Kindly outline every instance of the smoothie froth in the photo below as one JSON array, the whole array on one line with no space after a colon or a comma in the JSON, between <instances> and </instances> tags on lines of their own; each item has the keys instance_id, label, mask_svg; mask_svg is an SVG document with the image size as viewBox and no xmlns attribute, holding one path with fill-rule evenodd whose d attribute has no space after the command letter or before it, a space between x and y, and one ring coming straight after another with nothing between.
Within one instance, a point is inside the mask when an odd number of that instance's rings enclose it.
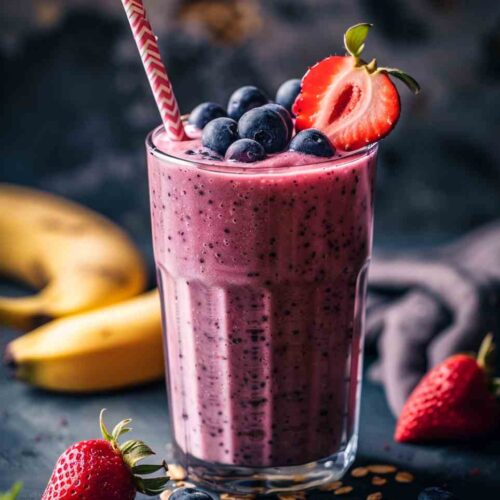
<instances>
[{"instance_id":1,"label":"smoothie froth","mask_svg":"<svg viewBox=\"0 0 500 500\"><path fill-rule=\"evenodd\" d=\"M201 153L199 139L178 143L169 142L158 129L151 139L160 152L149 151L148 160L154 248L160 286L164 299L165 342L171 414L175 442L184 453L206 462L257 467L296 465L325 458L345 447L356 431L361 342L367 266L372 244L373 196L376 154L376 145L347 157L337 156L328 160L296 153L283 153L251 165L217 162Z\"/></svg>"}]
</instances>

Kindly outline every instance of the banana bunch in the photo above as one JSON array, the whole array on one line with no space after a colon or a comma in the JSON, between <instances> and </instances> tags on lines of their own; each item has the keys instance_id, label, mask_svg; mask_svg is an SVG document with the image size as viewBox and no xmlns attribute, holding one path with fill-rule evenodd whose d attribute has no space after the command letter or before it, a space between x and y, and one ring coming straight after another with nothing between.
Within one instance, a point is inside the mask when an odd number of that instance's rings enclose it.
<instances>
[{"instance_id":1,"label":"banana bunch","mask_svg":"<svg viewBox=\"0 0 500 500\"><path fill-rule=\"evenodd\" d=\"M47 320L51 321L16 339L7 346L6 359L14 365L16 376L37 386L52 390L84 392L114 389L161 378L163 374L160 305L157 291L138 295L144 290L146 279L144 263L127 235L113 223L88 209L53 195L22 187L0 184L0 274L27 284L40 292L26 297L0 297L0 322L25 329Z\"/></svg>"}]
</instances>

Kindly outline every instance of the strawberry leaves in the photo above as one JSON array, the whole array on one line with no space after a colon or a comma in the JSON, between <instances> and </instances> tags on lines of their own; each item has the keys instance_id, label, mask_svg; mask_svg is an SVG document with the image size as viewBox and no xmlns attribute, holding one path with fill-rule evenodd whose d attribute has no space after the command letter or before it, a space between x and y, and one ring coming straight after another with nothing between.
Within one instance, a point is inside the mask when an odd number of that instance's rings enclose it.
<instances>
[{"instance_id":1,"label":"strawberry leaves","mask_svg":"<svg viewBox=\"0 0 500 500\"><path fill-rule=\"evenodd\" d=\"M372 59L368 64L360 60L360 56L365 46L365 41L370 29L374 25L369 23L359 23L349 28L344 35L344 44L347 52L356 59L356 66L363 67L371 74L377 72L387 74L403 82L414 94L418 94L421 88L417 81L407 73L402 70L395 68L378 67L376 59Z\"/></svg>"},{"instance_id":2,"label":"strawberry leaves","mask_svg":"<svg viewBox=\"0 0 500 500\"><path fill-rule=\"evenodd\" d=\"M136 486L138 491L148 496L155 496L160 494L164 491L164 487L170 478L166 477L150 478L144 479L136 476L135 481Z\"/></svg>"},{"instance_id":3,"label":"strawberry leaves","mask_svg":"<svg viewBox=\"0 0 500 500\"><path fill-rule=\"evenodd\" d=\"M154 452L146 444L141 441L133 441L133 445L129 447L127 452L123 454L123 458L126 463L132 468L140 461L149 456L154 455Z\"/></svg>"},{"instance_id":4,"label":"strawberry leaves","mask_svg":"<svg viewBox=\"0 0 500 500\"><path fill-rule=\"evenodd\" d=\"M111 443L113 443L113 439L106 426L104 420L104 412L107 410L104 408L100 410L99 422L100 428L103 439Z\"/></svg>"},{"instance_id":5,"label":"strawberry leaves","mask_svg":"<svg viewBox=\"0 0 500 500\"><path fill-rule=\"evenodd\" d=\"M125 427L131 423L132 419L125 419L118 423L115 427L112 432L112 438L114 441L118 441L119 437L120 437L124 434L133 430L129 427Z\"/></svg>"},{"instance_id":6,"label":"strawberry leaves","mask_svg":"<svg viewBox=\"0 0 500 500\"><path fill-rule=\"evenodd\" d=\"M136 474L150 474L158 471L165 468L166 467L166 463L164 461L163 463L159 465L147 464L141 465L137 465L132 468L132 471Z\"/></svg>"},{"instance_id":7,"label":"strawberry leaves","mask_svg":"<svg viewBox=\"0 0 500 500\"><path fill-rule=\"evenodd\" d=\"M344 44L347 51L350 55L358 59L364 48L367 36L370 29L373 25L369 23L359 23L349 28L344 35Z\"/></svg>"},{"instance_id":8,"label":"strawberry leaves","mask_svg":"<svg viewBox=\"0 0 500 500\"><path fill-rule=\"evenodd\" d=\"M395 68L379 68L378 71L383 72L392 76L398 79L404 83L414 94L418 94L420 92L421 88L417 81L407 73L399 69Z\"/></svg>"},{"instance_id":9,"label":"strawberry leaves","mask_svg":"<svg viewBox=\"0 0 500 500\"><path fill-rule=\"evenodd\" d=\"M120 445L117 440L124 434L132 430L128 425L133 421L130 419L125 419L121 421L116 425L110 434L104 422L104 415L105 409L101 409L99 421L101 431L103 438L111 444L116 451L120 453L123 461L129 468L133 476L133 480L136 488L139 492L149 496L155 496L161 493L169 479L167 465L165 461L158 465L149 464L141 465L137 465L138 462L150 456L155 454L151 448L142 441L138 440L129 440ZM164 470L166 475L153 478L144 478L140 475L147 475L161 470Z\"/></svg>"}]
</instances>

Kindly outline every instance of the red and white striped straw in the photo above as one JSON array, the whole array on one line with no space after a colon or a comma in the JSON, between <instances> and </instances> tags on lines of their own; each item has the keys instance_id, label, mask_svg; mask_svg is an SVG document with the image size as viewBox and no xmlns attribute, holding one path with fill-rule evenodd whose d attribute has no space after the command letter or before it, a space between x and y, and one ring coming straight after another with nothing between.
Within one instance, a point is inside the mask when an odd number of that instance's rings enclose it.
<instances>
[{"instance_id":1,"label":"red and white striped straw","mask_svg":"<svg viewBox=\"0 0 500 500\"><path fill-rule=\"evenodd\" d=\"M181 141L187 139L177 101L160 54L157 40L147 19L145 10L142 0L121 0L129 21L133 35L139 51L144 67L169 139L176 141Z\"/></svg>"}]
</instances>

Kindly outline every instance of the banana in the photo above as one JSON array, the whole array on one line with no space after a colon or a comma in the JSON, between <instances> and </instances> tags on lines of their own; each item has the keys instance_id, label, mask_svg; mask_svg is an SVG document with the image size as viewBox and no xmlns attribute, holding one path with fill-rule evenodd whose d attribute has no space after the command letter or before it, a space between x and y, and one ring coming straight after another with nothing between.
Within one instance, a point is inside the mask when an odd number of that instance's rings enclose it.
<instances>
[{"instance_id":1,"label":"banana","mask_svg":"<svg viewBox=\"0 0 500 500\"><path fill-rule=\"evenodd\" d=\"M0 322L23 328L32 327L39 319L55 318L121 301L142 292L145 285L145 269L141 257L126 234L110 221L90 210L54 195L27 188L0 183L0 273L23 282L41 291L37 294L26 297L0 297Z\"/></svg>"},{"instance_id":2,"label":"banana","mask_svg":"<svg viewBox=\"0 0 500 500\"><path fill-rule=\"evenodd\" d=\"M87 392L111 390L152 381L163 377L164 369L162 352L160 303L158 292L155 290L117 304L64 318L54 320L10 342L6 350L6 360L13 366L16 377L44 389L65 392Z\"/></svg>"}]
</instances>

